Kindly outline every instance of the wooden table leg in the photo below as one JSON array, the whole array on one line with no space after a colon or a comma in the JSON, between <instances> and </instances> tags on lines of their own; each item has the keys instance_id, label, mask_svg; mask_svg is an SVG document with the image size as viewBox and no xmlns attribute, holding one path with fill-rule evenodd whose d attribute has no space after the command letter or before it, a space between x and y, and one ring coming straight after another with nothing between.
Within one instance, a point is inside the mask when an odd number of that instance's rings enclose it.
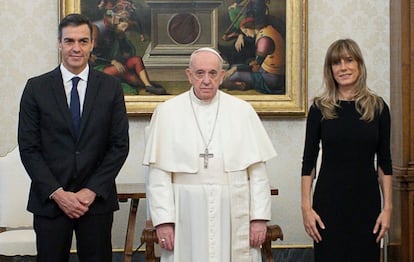
<instances>
[{"instance_id":1,"label":"wooden table leg","mask_svg":"<svg viewBox=\"0 0 414 262\"><path fill-rule=\"evenodd\" d=\"M129 215L128 220L128 224L126 232L125 244L124 249L124 262L131 262L133 253L132 247L133 248L134 237L135 231L136 217L139 201L139 199L131 199Z\"/></svg>"}]
</instances>

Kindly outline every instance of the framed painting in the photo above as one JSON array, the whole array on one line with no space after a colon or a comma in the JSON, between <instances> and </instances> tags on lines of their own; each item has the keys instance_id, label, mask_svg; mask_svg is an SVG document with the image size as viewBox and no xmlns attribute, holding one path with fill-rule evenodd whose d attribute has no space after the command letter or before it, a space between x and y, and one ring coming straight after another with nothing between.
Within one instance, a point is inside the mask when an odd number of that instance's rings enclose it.
<instances>
[{"instance_id":1,"label":"framed painting","mask_svg":"<svg viewBox=\"0 0 414 262\"><path fill-rule=\"evenodd\" d=\"M191 88L185 74L191 52L201 47L212 47L219 51L225 60L226 77L220 89L247 101L252 104L258 114L264 116L303 117L307 114L307 0L301 0L98 0L59 0L59 19L70 13L81 13L89 17L94 26L94 50L91 55L91 66L120 78L124 89L126 106L129 116L150 116L157 105Z\"/></svg>"}]
</instances>

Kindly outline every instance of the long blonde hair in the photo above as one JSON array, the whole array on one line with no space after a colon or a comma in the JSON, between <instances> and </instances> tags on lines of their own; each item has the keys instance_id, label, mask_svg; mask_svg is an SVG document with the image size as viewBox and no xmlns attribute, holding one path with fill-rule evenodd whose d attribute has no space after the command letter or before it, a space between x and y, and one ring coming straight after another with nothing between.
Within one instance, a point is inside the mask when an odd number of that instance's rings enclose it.
<instances>
[{"instance_id":1,"label":"long blonde hair","mask_svg":"<svg viewBox=\"0 0 414 262\"><path fill-rule=\"evenodd\" d=\"M324 69L324 90L320 96L314 98L314 102L321 111L324 119L333 119L337 118L336 109L340 107L339 102L338 85L334 78L332 70L332 65L338 62L345 57L350 56L357 62L360 74L355 84L355 92L354 96L356 109L361 115L360 119L369 122L373 121L376 113L381 113L383 108L383 102L381 98L368 88L366 81L367 79L367 72L362 53L357 43L351 39L341 39L332 43L329 47L325 56Z\"/></svg>"}]
</instances>

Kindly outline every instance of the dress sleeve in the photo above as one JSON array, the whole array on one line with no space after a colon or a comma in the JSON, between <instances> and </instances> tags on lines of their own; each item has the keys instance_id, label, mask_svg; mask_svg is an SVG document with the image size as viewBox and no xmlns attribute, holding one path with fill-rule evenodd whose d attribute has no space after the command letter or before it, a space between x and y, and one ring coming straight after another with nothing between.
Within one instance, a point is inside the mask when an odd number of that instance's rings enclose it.
<instances>
[{"instance_id":1,"label":"dress sleeve","mask_svg":"<svg viewBox=\"0 0 414 262\"><path fill-rule=\"evenodd\" d=\"M302 176L309 175L311 174L312 169L316 167L316 164L319 151L319 145L321 137L321 127L322 115L320 111L314 103L310 108L307 119L306 128L305 144L302 162Z\"/></svg>"},{"instance_id":2,"label":"dress sleeve","mask_svg":"<svg viewBox=\"0 0 414 262\"><path fill-rule=\"evenodd\" d=\"M392 175L392 163L390 149L390 138L391 120L390 113L388 105L384 101L384 106L382 111L379 117L379 139L377 149L377 165L383 170L385 175Z\"/></svg>"}]
</instances>

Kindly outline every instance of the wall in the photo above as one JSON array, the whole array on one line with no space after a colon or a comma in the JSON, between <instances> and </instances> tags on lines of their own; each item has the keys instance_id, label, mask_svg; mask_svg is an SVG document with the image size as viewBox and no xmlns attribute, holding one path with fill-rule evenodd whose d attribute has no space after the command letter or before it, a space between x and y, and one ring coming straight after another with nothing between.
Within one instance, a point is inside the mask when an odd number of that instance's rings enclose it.
<instances>
[{"instance_id":1,"label":"wall","mask_svg":"<svg viewBox=\"0 0 414 262\"><path fill-rule=\"evenodd\" d=\"M57 1L46 0L28 1L10 1L0 0L0 20L2 24L0 31L1 38L0 45L0 105L0 156L3 156L16 147L16 136L18 105L21 93L27 78L47 71L55 67L58 63L56 36L57 36L58 8ZM389 82L389 1L385 0L372 1L354 0L309 0L308 5L308 48L308 89L309 99L319 93L322 79L322 67L325 52L330 43L339 38L352 38L359 43L366 60L369 85L389 102L390 95ZM267 163L272 184L279 189L279 195L273 199L273 222L281 226L285 235L285 240L274 244L294 246L310 245L312 241L304 234L300 206L300 178L301 158L303 147L305 119L267 119L263 122L279 154L278 158ZM118 182L143 182L143 171L141 164L143 145L143 130L149 119L131 118L130 123L131 151L126 163L118 178ZM121 211L116 213L114 228L114 248L122 248L126 223L127 204L121 204ZM137 235L141 232L145 204L140 206L141 218L138 222Z\"/></svg>"}]
</instances>

